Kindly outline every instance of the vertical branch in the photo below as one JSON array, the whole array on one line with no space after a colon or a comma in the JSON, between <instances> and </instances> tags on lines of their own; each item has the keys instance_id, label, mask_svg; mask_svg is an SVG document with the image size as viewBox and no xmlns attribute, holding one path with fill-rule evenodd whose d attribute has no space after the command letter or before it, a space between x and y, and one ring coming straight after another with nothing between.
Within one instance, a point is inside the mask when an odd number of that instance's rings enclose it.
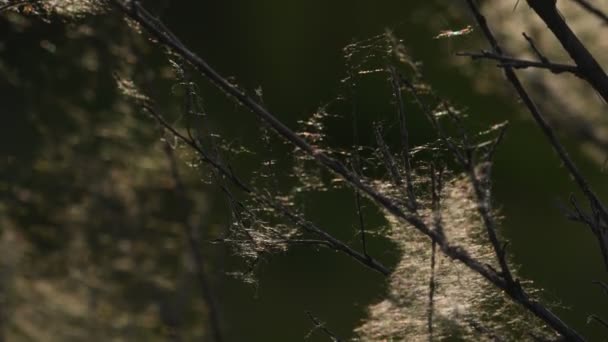
<instances>
[{"instance_id":1,"label":"vertical branch","mask_svg":"<svg viewBox=\"0 0 608 342\"><path fill-rule=\"evenodd\" d=\"M445 239L442 223L441 206L441 192L443 187L442 174L442 169L436 170L435 164L431 164L431 185L432 199L433 221L434 219L435 230L442 239ZM437 241L433 240L432 242L431 257L431 273L429 283L429 297L427 317L428 332L429 342L434 341L434 299L436 288L436 257Z\"/></svg>"},{"instance_id":2,"label":"vertical branch","mask_svg":"<svg viewBox=\"0 0 608 342\"><path fill-rule=\"evenodd\" d=\"M533 39L524 32L523 34L522 32L523 37L524 37L539 60L540 61L545 64L549 64L550 62L548 58L541 53L541 52L534 42Z\"/></svg>"},{"instance_id":3,"label":"vertical branch","mask_svg":"<svg viewBox=\"0 0 608 342\"><path fill-rule=\"evenodd\" d=\"M409 135L406 118L405 107L402 96L399 78L396 70L393 66L389 66L389 70L391 78L391 83L396 103L400 125L400 132L402 147L402 156L404 164L407 193L410 206L414 211L417 209L417 205L415 195L412 179L412 171L410 154L409 143Z\"/></svg>"},{"instance_id":4,"label":"vertical branch","mask_svg":"<svg viewBox=\"0 0 608 342\"><path fill-rule=\"evenodd\" d=\"M443 188L443 168L437 169L437 166L433 163L431 166L431 182L433 219L435 228L435 230L442 239L444 235L443 227L441 211L441 195Z\"/></svg>"},{"instance_id":5,"label":"vertical branch","mask_svg":"<svg viewBox=\"0 0 608 342\"><path fill-rule=\"evenodd\" d=\"M359 225L361 237L362 249L362 253L367 257L369 257L367 250L366 235L365 230L364 219L363 214L361 208L361 195L359 191L355 190L356 209L359 220Z\"/></svg>"},{"instance_id":6,"label":"vertical branch","mask_svg":"<svg viewBox=\"0 0 608 342\"><path fill-rule=\"evenodd\" d=\"M358 118L358 115L356 97L356 84L352 67L349 66L349 86L351 94L351 100L352 108L351 106L353 138L354 168L355 173L362 174L359 150ZM359 230L361 238L362 250L363 255L369 257L367 250L366 235L363 214L361 208L361 195L359 189L354 189L355 195L356 212L359 219Z\"/></svg>"},{"instance_id":7,"label":"vertical branch","mask_svg":"<svg viewBox=\"0 0 608 342\"><path fill-rule=\"evenodd\" d=\"M428 306L427 321L429 342L432 342L434 339L434 321L433 323L434 315L434 298L436 286L435 276L436 260L436 242L434 241L432 242L431 257L431 273L429 283L429 291Z\"/></svg>"}]
</instances>

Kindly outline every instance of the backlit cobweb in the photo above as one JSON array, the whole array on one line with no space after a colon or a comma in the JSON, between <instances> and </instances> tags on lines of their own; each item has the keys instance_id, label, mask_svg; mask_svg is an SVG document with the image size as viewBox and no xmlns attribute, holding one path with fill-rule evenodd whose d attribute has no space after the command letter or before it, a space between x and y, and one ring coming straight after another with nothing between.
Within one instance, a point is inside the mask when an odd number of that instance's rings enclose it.
<instances>
[{"instance_id":1,"label":"backlit cobweb","mask_svg":"<svg viewBox=\"0 0 608 342\"><path fill-rule=\"evenodd\" d=\"M414 227L397 220L386 212L388 224L387 235L398 247L402 255L389 280L389 288L384 298L368 307L368 316L356 329L358 339L364 341L423 341L451 338L466 340L528 340L536 336L546 336L544 325L540 321L506 298L494 286L459 262L449 259L438 250L435 254L435 264L432 268L433 248L430 239L419 233ZM471 256L483 263L495 265L495 257L477 209L478 204L468 177L458 172L445 171L443 175L443 189L440 194L441 200L441 220L447 240L454 246L460 246ZM385 68L374 67L374 63L392 61L402 68L415 81L419 75L416 63L411 62L401 42L389 33L384 37L366 41L360 46L355 43L349 46L347 57L351 65L369 72L352 72L357 77L367 77L376 73L387 73ZM420 217L432 228L436 217L432 209L430 173L434 172L430 162L450 165L453 157L441 139L411 149L413 161L412 182L416 190ZM431 115L440 121L449 136L448 140L456 147L465 145L458 133L464 128L457 126L467 119L464 113L441 104L428 84L417 82L413 86L418 99L426 102L425 106L433 111ZM378 191L384 193L399 203L404 203L404 192L390 176L368 179ZM487 147L502 125L497 125L470 136L470 141L482 150ZM405 173L400 153L395 153L393 157L400 175ZM491 166L480 164L477 172L489 171ZM451 119L458 121L456 129L448 129ZM436 284L430 301L431 276ZM445 114L445 108L449 108L457 118ZM410 110L407 115L423 115L418 111ZM382 157L372 162L378 165L383 165Z\"/></svg>"}]
</instances>

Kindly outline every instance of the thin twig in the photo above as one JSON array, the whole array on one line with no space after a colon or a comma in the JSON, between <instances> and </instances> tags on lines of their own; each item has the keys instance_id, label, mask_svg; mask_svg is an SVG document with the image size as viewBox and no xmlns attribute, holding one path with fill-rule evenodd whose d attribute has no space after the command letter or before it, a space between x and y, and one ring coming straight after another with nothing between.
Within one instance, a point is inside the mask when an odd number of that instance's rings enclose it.
<instances>
[{"instance_id":1,"label":"thin twig","mask_svg":"<svg viewBox=\"0 0 608 342\"><path fill-rule=\"evenodd\" d=\"M326 327L324 323L323 323L310 312L306 310L306 313L309 318L313 323L314 327L311 333L315 331L316 330L321 330L324 334L328 336L332 342L340 342L341 340L332 332Z\"/></svg>"},{"instance_id":2,"label":"thin twig","mask_svg":"<svg viewBox=\"0 0 608 342\"><path fill-rule=\"evenodd\" d=\"M406 188L407 193L410 206L414 212L417 208L417 203L412 180L412 172L409 143L409 135L404 104L402 96L398 73L394 67L389 66L390 77L397 108L400 125L400 130L402 149L402 156L405 170Z\"/></svg>"},{"instance_id":3,"label":"thin twig","mask_svg":"<svg viewBox=\"0 0 608 342\"><path fill-rule=\"evenodd\" d=\"M601 324L604 328L608 328L608 322L607 322L603 319L600 317L596 315L593 314L588 317L588 321L592 321L592 320L597 322Z\"/></svg>"},{"instance_id":4,"label":"thin twig","mask_svg":"<svg viewBox=\"0 0 608 342\"><path fill-rule=\"evenodd\" d=\"M550 63L549 59L543 54L541 52L537 47L532 38L528 36L524 31L522 34L527 41L533 51L540 61L544 63Z\"/></svg>"},{"instance_id":5,"label":"thin twig","mask_svg":"<svg viewBox=\"0 0 608 342\"><path fill-rule=\"evenodd\" d=\"M363 255L368 256L367 248L366 235L364 220L363 213L361 207L361 195L359 191L355 189L355 198L356 210L359 221L359 229L361 237L362 249Z\"/></svg>"},{"instance_id":6,"label":"thin twig","mask_svg":"<svg viewBox=\"0 0 608 342\"><path fill-rule=\"evenodd\" d=\"M546 69L556 74L563 73L571 73L577 77L584 78L584 75L582 74L577 66L548 62L550 61L543 61L539 62L521 59L500 55L487 51L483 51L480 53L460 52L455 55L460 56L464 56L472 58L473 60L478 59L486 59L500 61L499 67L510 67L516 69L535 68Z\"/></svg>"},{"instance_id":7,"label":"thin twig","mask_svg":"<svg viewBox=\"0 0 608 342\"><path fill-rule=\"evenodd\" d=\"M384 139L382 134L382 130L380 124L376 124L374 128L376 139L378 146L383 158L383 162L395 186L396 186L400 189L403 183L392 154Z\"/></svg>"}]
</instances>

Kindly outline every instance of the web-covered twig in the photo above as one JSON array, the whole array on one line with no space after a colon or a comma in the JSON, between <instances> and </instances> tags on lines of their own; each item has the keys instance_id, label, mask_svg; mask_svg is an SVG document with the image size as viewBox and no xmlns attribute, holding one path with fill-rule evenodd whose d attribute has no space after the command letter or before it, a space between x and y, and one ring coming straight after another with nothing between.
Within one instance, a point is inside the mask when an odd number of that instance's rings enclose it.
<instances>
[{"instance_id":1,"label":"web-covered twig","mask_svg":"<svg viewBox=\"0 0 608 342\"><path fill-rule=\"evenodd\" d=\"M552 312L544 306L530 298L523 289L504 279L503 276L474 258L465 250L461 247L452 245L416 215L406 211L388 197L377 191L354 173L350 171L340 162L314 147L284 124L256 101L219 74L202 59L187 48L170 34L159 28L141 6L136 2L130 2L128 6L118 0L112 1L122 11L140 24L151 34L162 43L168 46L196 67L200 72L211 80L217 87L231 96L265 122L278 134L292 144L311 156L321 165L339 176L371 199L394 217L412 226L435 242L443 253L453 259L458 260L502 290L512 299L520 304L542 320L548 325L566 337L578 341L583 340L578 333L566 325ZM364 264L368 264L361 254L353 253L353 258L357 255ZM314 231L320 235L323 231ZM352 254L352 249L347 249Z\"/></svg>"},{"instance_id":2,"label":"web-covered twig","mask_svg":"<svg viewBox=\"0 0 608 342\"><path fill-rule=\"evenodd\" d=\"M256 200L273 209L293 223L305 230L321 237L329 243L333 249L343 252L365 265L385 275L391 274L389 270L377 260L367 255L362 254L300 216L279 202L265 196L260 195L252 188L239 178L231 171L212 157L195 141L191 140L178 131L161 116L154 108L149 105L145 104L144 108L151 114L169 131L190 147L197 151L203 160L211 166L224 177L230 180L233 184Z\"/></svg>"}]
</instances>

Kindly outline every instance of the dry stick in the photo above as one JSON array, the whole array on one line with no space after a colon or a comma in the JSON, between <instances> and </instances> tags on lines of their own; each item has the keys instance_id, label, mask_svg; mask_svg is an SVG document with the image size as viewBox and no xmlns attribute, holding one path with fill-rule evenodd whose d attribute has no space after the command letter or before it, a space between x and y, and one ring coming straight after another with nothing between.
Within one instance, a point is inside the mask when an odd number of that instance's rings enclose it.
<instances>
[{"instance_id":1,"label":"dry stick","mask_svg":"<svg viewBox=\"0 0 608 342\"><path fill-rule=\"evenodd\" d=\"M194 141L191 140L178 131L172 126L159 114L151 106L144 104L144 108L159 121L159 123L200 155L204 162L208 163L222 175L228 179L241 190L253 197L255 200L276 210L295 224L307 231L323 237L335 250L341 251L368 267L386 276L390 274L389 269L375 259L367 255L362 254L313 224L307 221L284 206L278 203L256 193L253 188L247 185L230 170L213 158Z\"/></svg>"},{"instance_id":2,"label":"dry stick","mask_svg":"<svg viewBox=\"0 0 608 342\"><path fill-rule=\"evenodd\" d=\"M556 0L527 0L529 5L545 23L577 65L580 71L589 84L602 96L605 102L608 102L608 76L593 56L570 28L559 12L556 6Z\"/></svg>"},{"instance_id":3,"label":"dry stick","mask_svg":"<svg viewBox=\"0 0 608 342\"><path fill-rule=\"evenodd\" d=\"M532 38L528 36L525 32L522 32L523 37L526 39L535 54L539 59L541 62L546 63L550 63L549 59L541 53L539 49L537 47Z\"/></svg>"},{"instance_id":4,"label":"dry stick","mask_svg":"<svg viewBox=\"0 0 608 342\"><path fill-rule=\"evenodd\" d=\"M512 299L520 304L562 335L574 341L585 341L580 335L561 321L556 315L543 305L531 299L521 287L514 287L509 284L496 272L472 257L462 247L449 245L445 238L428 227L422 219L414 214L405 212L390 199L363 182L358 176L348 170L339 161L335 160L312 146L290 129L254 100L220 75L202 59L190 50L184 47L182 43L171 38L172 34L165 33L156 26L150 16L141 6L134 2L128 7L118 0L112 0L113 4L126 14L139 23L151 34L162 43L171 48L195 66L202 74L210 79L218 88L237 100L256 115L265 121L281 136L316 159L318 163L340 176L353 186L368 196L382 207L389 213L402 221L411 225L437 243L444 254L453 259L458 260L502 290ZM358 260L369 267L369 261L359 253L346 246L353 256L360 255ZM197 147L194 143L190 147ZM320 230L321 235L326 233ZM374 265L374 270L379 266ZM343 244L337 240L336 243Z\"/></svg>"},{"instance_id":5,"label":"dry stick","mask_svg":"<svg viewBox=\"0 0 608 342\"><path fill-rule=\"evenodd\" d=\"M568 155L565 149L558 139L555 133L525 89L512 68L508 67L503 68L506 77L511 83L538 125L578 186L588 200L592 209L604 223L608 223L608 211L575 164ZM479 25L495 53L499 55L504 54L496 39L487 24L486 20L472 0L466 0L472 10ZM608 231L602 227L592 227L593 232L597 235L605 266L608 270ZM585 72L582 68L580 72Z\"/></svg>"},{"instance_id":6,"label":"dry stick","mask_svg":"<svg viewBox=\"0 0 608 342\"><path fill-rule=\"evenodd\" d=\"M183 226L190 248L190 251L193 258L195 268L195 272L199 282L201 294L208 306L209 310L209 322L214 340L220 342L224 340L221 330L221 326L216 301L211 289L205 268L202 255L198 241L195 227L186 219ZM171 171L175 184L175 189L180 197L186 198L186 189L181 179L174 154L170 145L166 142L164 148L170 164Z\"/></svg>"},{"instance_id":7,"label":"dry stick","mask_svg":"<svg viewBox=\"0 0 608 342\"><path fill-rule=\"evenodd\" d=\"M330 243L325 240L305 239L289 239L287 240L280 240L277 242L281 242L294 245L299 245L297 244L304 245L308 245L323 246L328 248L332 248L332 247L331 243Z\"/></svg>"}]
</instances>

